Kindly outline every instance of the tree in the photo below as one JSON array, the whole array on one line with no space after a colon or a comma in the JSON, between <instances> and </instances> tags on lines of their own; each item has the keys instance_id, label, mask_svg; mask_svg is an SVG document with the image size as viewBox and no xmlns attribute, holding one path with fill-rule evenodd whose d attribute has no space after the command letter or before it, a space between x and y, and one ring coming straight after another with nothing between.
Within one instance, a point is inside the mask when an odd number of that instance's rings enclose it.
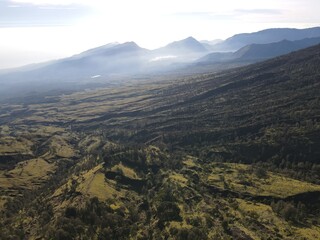
<instances>
[{"instance_id":1,"label":"tree","mask_svg":"<svg viewBox=\"0 0 320 240\"><path fill-rule=\"evenodd\" d=\"M77 215L77 209L74 207L67 207L65 211L65 216L68 218L75 218Z\"/></svg>"},{"instance_id":2,"label":"tree","mask_svg":"<svg viewBox=\"0 0 320 240\"><path fill-rule=\"evenodd\" d=\"M167 221L181 221L180 210L180 209L176 203L172 202L165 201L165 202L160 203L158 207L157 208L157 215L160 221L164 222Z\"/></svg>"}]
</instances>

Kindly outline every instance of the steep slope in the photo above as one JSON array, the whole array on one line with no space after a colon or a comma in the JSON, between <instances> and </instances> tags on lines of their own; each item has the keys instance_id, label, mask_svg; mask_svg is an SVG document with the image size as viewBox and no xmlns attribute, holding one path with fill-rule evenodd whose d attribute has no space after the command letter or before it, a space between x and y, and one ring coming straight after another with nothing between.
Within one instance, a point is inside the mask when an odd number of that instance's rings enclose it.
<instances>
[{"instance_id":1,"label":"steep slope","mask_svg":"<svg viewBox=\"0 0 320 240\"><path fill-rule=\"evenodd\" d=\"M215 51L235 51L247 45L254 44L264 44L268 43L277 42L284 40L294 41L303 39L308 38L320 37L320 27L313 27L315 28L301 29L291 29L287 28L269 29L264 30L252 33L248 33L238 34L231 37L222 42L215 45L214 48Z\"/></svg>"}]
</instances>

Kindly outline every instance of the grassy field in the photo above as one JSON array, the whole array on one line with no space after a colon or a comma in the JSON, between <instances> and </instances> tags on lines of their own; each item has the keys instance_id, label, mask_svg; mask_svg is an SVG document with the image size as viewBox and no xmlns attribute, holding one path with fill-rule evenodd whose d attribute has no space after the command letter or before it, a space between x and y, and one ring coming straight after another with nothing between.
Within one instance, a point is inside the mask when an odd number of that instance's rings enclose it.
<instances>
[{"instance_id":1,"label":"grassy field","mask_svg":"<svg viewBox=\"0 0 320 240\"><path fill-rule=\"evenodd\" d=\"M3 155L12 155L16 154L27 155L31 155L32 153L31 146L32 148L33 142L28 139L20 137L10 136L2 136L0 140L0 154Z\"/></svg>"},{"instance_id":2,"label":"grassy field","mask_svg":"<svg viewBox=\"0 0 320 240\"><path fill-rule=\"evenodd\" d=\"M126 166L125 166L120 162L119 164L115 165L111 168L111 170L116 172L120 172L125 176L132 179L140 179L137 174L134 170Z\"/></svg>"},{"instance_id":3,"label":"grassy field","mask_svg":"<svg viewBox=\"0 0 320 240\"><path fill-rule=\"evenodd\" d=\"M51 173L56 169L55 164L49 163L43 159L37 158L38 159L33 159L21 162L15 166L15 168L9 171L0 171L0 186L4 189L32 189L40 185L44 182L49 178Z\"/></svg>"},{"instance_id":4,"label":"grassy field","mask_svg":"<svg viewBox=\"0 0 320 240\"><path fill-rule=\"evenodd\" d=\"M83 175L78 179L78 184L77 190L85 195L87 195L90 197L97 197L101 200L104 201L108 199L114 199L118 198L122 196L121 192L116 190L113 183L109 182L106 182L104 174L100 171L102 167L103 166L99 166L89 171Z\"/></svg>"},{"instance_id":5,"label":"grassy field","mask_svg":"<svg viewBox=\"0 0 320 240\"><path fill-rule=\"evenodd\" d=\"M227 163L222 164L215 164L211 165L207 179L208 183L216 186L222 188L229 188L235 191L240 192L244 192L249 193L254 195L265 196L273 196L283 198L305 192L320 191L320 185L318 185L301 181L290 178L277 174L271 172L267 172L265 177L258 177L255 173L255 169L250 165Z\"/></svg>"}]
</instances>

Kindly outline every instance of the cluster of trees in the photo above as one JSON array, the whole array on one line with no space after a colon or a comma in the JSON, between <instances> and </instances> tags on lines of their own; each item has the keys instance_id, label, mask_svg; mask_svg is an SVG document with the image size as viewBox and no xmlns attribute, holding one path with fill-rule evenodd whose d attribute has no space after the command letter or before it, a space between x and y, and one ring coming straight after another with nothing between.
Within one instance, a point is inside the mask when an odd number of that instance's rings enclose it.
<instances>
[{"instance_id":1,"label":"cluster of trees","mask_svg":"<svg viewBox=\"0 0 320 240\"><path fill-rule=\"evenodd\" d=\"M77 239L90 239L94 236L96 236L100 239L128 239L129 235L135 231L134 226L136 224L126 217L123 209L113 210L104 203L100 202L97 198L92 198L87 201L84 208L74 207L67 207L65 210L64 215L58 218L54 227L48 231L48 238L60 240Z\"/></svg>"},{"instance_id":2,"label":"cluster of trees","mask_svg":"<svg viewBox=\"0 0 320 240\"><path fill-rule=\"evenodd\" d=\"M298 204L294 204L293 202L288 202L280 200L280 201L271 203L271 206L274 212L288 221L290 221L294 223L304 223L307 213L307 209L305 205L303 203L299 202Z\"/></svg>"},{"instance_id":3,"label":"cluster of trees","mask_svg":"<svg viewBox=\"0 0 320 240\"><path fill-rule=\"evenodd\" d=\"M292 178L313 183L320 184L320 164L310 162L306 161L300 162L301 161L294 162L289 160L283 159L279 162L278 159L272 159L265 161L260 161L253 164L252 165L255 170L254 173L258 176L262 178L261 171L265 172L268 170L273 172L277 172ZM260 171L260 173L256 171Z\"/></svg>"},{"instance_id":4,"label":"cluster of trees","mask_svg":"<svg viewBox=\"0 0 320 240\"><path fill-rule=\"evenodd\" d=\"M172 152L168 153L167 149L161 149L155 148L151 146L133 144L135 145L121 144L123 145L117 145L109 148L102 153L105 167L107 168L120 163L121 162L125 165L135 170L138 174L144 175L149 172L156 173L160 169L178 169L182 167L181 158L181 154Z\"/></svg>"}]
</instances>

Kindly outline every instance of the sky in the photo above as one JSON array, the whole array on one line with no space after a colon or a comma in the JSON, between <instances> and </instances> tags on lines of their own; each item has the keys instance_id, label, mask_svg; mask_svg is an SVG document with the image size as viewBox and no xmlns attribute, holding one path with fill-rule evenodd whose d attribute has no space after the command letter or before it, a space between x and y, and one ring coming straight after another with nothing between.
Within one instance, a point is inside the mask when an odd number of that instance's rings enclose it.
<instances>
[{"instance_id":1,"label":"sky","mask_svg":"<svg viewBox=\"0 0 320 240\"><path fill-rule=\"evenodd\" d=\"M27 64L66 57L96 47L112 42L119 42L134 41L141 47L152 49L163 46L173 41L179 40L192 36L199 40L225 39L237 33L252 32L270 28L288 27L293 28L304 28L320 26L320 0L314 0L227 0L152 0L43 0L0 0L0 69L15 67Z\"/></svg>"}]
</instances>

